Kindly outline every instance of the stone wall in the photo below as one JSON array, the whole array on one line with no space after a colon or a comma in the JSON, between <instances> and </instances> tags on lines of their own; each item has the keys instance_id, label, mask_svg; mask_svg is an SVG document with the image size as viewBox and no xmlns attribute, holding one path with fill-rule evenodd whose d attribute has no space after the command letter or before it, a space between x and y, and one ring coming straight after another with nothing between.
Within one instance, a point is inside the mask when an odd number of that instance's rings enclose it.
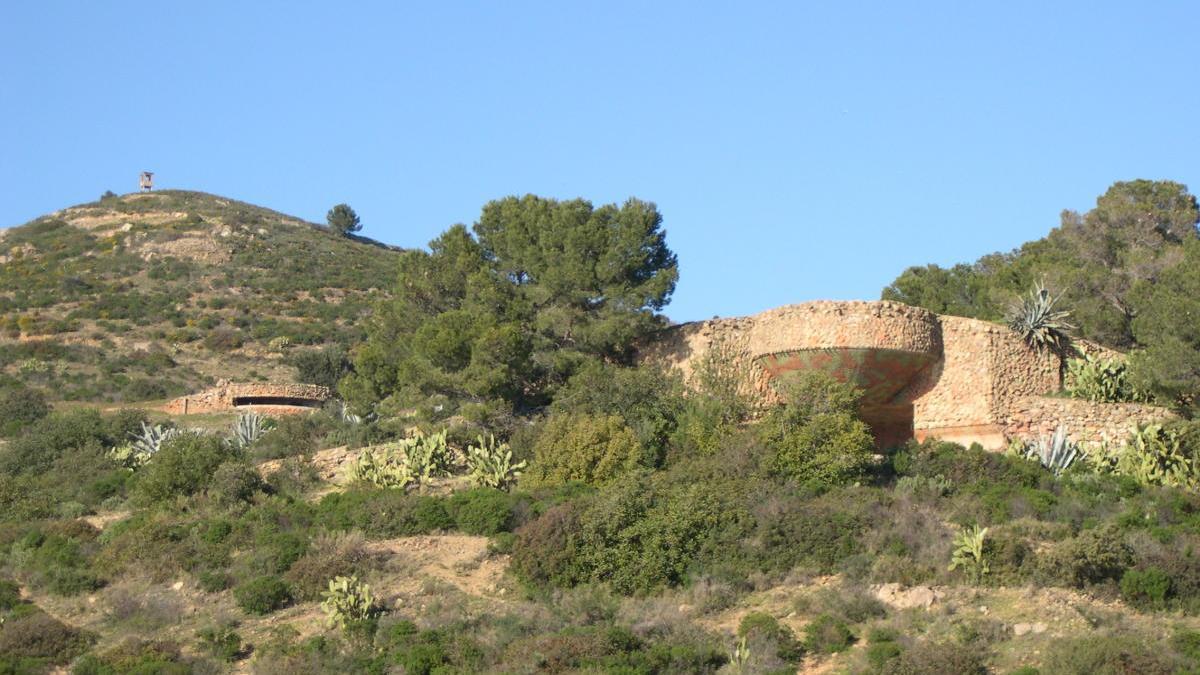
<instances>
[{"instance_id":1,"label":"stone wall","mask_svg":"<svg viewBox=\"0 0 1200 675\"><path fill-rule=\"evenodd\" d=\"M300 412L313 407L318 407L332 397L328 387L309 384L241 383L219 382L215 387L205 391L175 399L164 406L164 410L171 414L186 414L232 410L236 407L246 407L265 412L277 413ZM265 402L260 404L235 406L235 401L246 398L266 400L293 400L296 404L286 404Z\"/></svg>"},{"instance_id":2,"label":"stone wall","mask_svg":"<svg viewBox=\"0 0 1200 675\"><path fill-rule=\"evenodd\" d=\"M892 302L849 301L845 302L819 301L771 309L755 316L688 323L661 331L641 350L642 358L677 369L690 383L698 366L715 355L718 363L732 365L742 380L744 391L766 403L777 400L764 371L753 362L756 358L787 351L830 348L890 349L936 354L942 351L940 330L936 315L922 309Z\"/></svg>"},{"instance_id":3,"label":"stone wall","mask_svg":"<svg viewBox=\"0 0 1200 675\"><path fill-rule=\"evenodd\" d=\"M991 421L991 398L988 384L992 379L993 363L988 356L991 350L990 335L978 325L982 322L952 317L950 321L941 321L943 344L942 358L920 375L901 396L912 401L915 430L965 427Z\"/></svg>"},{"instance_id":4,"label":"stone wall","mask_svg":"<svg viewBox=\"0 0 1200 675\"><path fill-rule=\"evenodd\" d=\"M1145 404L1121 403L1097 403L1075 399L1039 396L1031 396L1014 401L1004 419L1004 429L1007 436L1028 441L1052 435L1060 423L1065 426L1070 440L1086 443L1095 443L1104 440L1122 442L1134 426L1168 419L1174 416L1168 409Z\"/></svg>"},{"instance_id":5,"label":"stone wall","mask_svg":"<svg viewBox=\"0 0 1200 675\"><path fill-rule=\"evenodd\" d=\"M864 348L936 353L942 348L937 316L926 310L898 303L885 301L876 302L852 301L844 302L818 301L773 309L754 316L748 323L749 348L755 356L800 349L825 348Z\"/></svg>"},{"instance_id":6,"label":"stone wall","mask_svg":"<svg viewBox=\"0 0 1200 675\"><path fill-rule=\"evenodd\" d=\"M659 331L640 349L640 360L661 364L680 373L688 384L695 386L696 371L708 360L713 360L718 367L727 368L729 372L740 380L743 394L757 399L770 398L765 373L754 365L749 340L749 329L753 320L746 318L712 320L683 324Z\"/></svg>"},{"instance_id":7,"label":"stone wall","mask_svg":"<svg viewBox=\"0 0 1200 675\"><path fill-rule=\"evenodd\" d=\"M763 406L779 402L770 382L772 374L764 360L783 354L797 355L792 364L802 362L812 350L834 350L847 360L855 353L875 350L929 356L930 363L890 400L864 411L864 419L873 425L879 444L891 444L908 437L927 438L934 437L966 444L977 442L990 449L1003 449L1010 438L1050 433L1062 420L1079 440L1099 440L1100 436L1119 437L1134 423L1170 416L1167 411L1149 406L1101 404L1045 397L1062 389L1063 363L1055 354L1034 350L1006 327L985 321L933 314L925 310L891 302L819 302L784 306L749 317L719 319L682 325L662 331L641 351L643 359L675 368L694 386L696 369L703 364L729 369L741 379L742 390Z\"/></svg>"},{"instance_id":8,"label":"stone wall","mask_svg":"<svg viewBox=\"0 0 1200 675\"><path fill-rule=\"evenodd\" d=\"M919 439L934 437L964 443L977 442L991 449L1003 448L1007 444L1004 420L1013 402L1027 396L1055 392L1061 388L1061 366L1059 358L1051 353L1033 350L1007 328L990 322L953 316L940 316L944 347L942 359L923 374L907 393L913 400L914 436Z\"/></svg>"}]
</instances>

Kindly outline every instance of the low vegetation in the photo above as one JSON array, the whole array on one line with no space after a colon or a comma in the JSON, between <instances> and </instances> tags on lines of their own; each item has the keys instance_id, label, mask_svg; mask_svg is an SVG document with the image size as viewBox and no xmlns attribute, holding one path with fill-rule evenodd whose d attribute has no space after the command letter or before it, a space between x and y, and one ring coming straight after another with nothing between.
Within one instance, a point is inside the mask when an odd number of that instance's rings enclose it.
<instances>
[{"instance_id":1,"label":"low vegetation","mask_svg":"<svg viewBox=\"0 0 1200 675\"><path fill-rule=\"evenodd\" d=\"M392 288L399 251L265 209L203 193L169 190L103 198L7 230L0 253L7 259L0 267L0 395L12 390L32 390L50 399L92 402L134 402L167 398L197 391L236 372L240 379L297 380L296 363L308 377L331 369L314 363L346 350L364 337L363 320L375 299Z\"/></svg>"},{"instance_id":2,"label":"low vegetation","mask_svg":"<svg viewBox=\"0 0 1200 675\"><path fill-rule=\"evenodd\" d=\"M354 347L349 322L314 340L232 324L247 344L213 344L233 355L260 341L316 382L335 384L351 401L301 416L164 417L161 413L64 405L45 392L55 381L41 365L84 353L35 341L15 350L27 376L0 389L0 672L473 672L782 673L810 667L852 673L1181 672L1200 670L1200 426L1186 417L1140 428L1105 445L1074 444L1068 427L1045 439L1024 439L1006 453L934 441L878 449L859 413L861 391L828 377L808 373L777 383L782 405L763 411L744 398L718 344L688 381L634 360L636 342L658 327L677 272L653 205L637 201L601 207L527 197L490 203L473 231L453 227L427 252L400 256L399 283ZM1072 395L1099 401L1165 400L1162 387L1143 388L1135 374L1150 345L1128 364L1095 356L1069 362ZM182 234L211 221L207 198L180 192L157 202L106 196L96 214L178 206ZM117 235L38 221L4 243L46 245L46 237L76 252ZM230 204L219 218L244 218L241 246L286 245L258 229L268 216ZM1108 314L1084 309L1080 330L1097 330ZM320 236L356 248L355 238L307 228L302 237ZM188 265L163 265L163 279L201 274ZM1053 326L1030 324L1031 340L1057 350L1063 343L1035 332ZM229 271L268 287L266 267ZM196 330L201 343L224 323ZM608 261L578 270L582 258ZM346 282L330 271L321 284ZM271 288L285 295L295 279Z\"/></svg>"}]
</instances>

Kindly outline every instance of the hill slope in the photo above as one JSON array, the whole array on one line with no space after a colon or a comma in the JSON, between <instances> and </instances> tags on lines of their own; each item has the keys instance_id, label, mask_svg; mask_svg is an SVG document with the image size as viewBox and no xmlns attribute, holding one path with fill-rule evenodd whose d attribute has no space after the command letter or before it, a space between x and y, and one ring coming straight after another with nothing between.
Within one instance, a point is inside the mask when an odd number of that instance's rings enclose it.
<instances>
[{"instance_id":1,"label":"hill slope","mask_svg":"<svg viewBox=\"0 0 1200 675\"><path fill-rule=\"evenodd\" d=\"M0 233L0 387L22 383L42 389L54 399L132 401L179 395L221 378L293 380L296 372L287 364L286 352L326 343L348 343L360 338L362 318L377 295L391 288L398 250L359 238L344 238L303 220L241 202L197 192L165 191L114 196L64 209Z\"/></svg>"}]
</instances>

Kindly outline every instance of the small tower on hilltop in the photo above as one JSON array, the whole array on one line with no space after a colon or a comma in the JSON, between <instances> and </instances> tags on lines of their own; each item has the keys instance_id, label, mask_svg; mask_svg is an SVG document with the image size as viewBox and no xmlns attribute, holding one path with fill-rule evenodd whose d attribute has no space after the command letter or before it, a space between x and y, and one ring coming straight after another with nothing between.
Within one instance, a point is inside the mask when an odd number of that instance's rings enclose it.
<instances>
[{"instance_id":1,"label":"small tower on hilltop","mask_svg":"<svg viewBox=\"0 0 1200 675\"><path fill-rule=\"evenodd\" d=\"M140 173L139 182L140 189L144 192L152 191L153 187L153 172L144 171Z\"/></svg>"}]
</instances>

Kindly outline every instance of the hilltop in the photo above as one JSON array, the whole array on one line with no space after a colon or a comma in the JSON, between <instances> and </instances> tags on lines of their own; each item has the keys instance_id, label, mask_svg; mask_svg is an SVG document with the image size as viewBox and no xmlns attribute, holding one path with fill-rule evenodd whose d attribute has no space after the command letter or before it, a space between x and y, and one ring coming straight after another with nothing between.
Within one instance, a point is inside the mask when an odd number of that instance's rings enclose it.
<instances>
[{"instance_id":1,"label":"hilltop","mask_svg":"<svg viewBox=\"0 0 1200 675\"><path fill-rule=\"evenodd\" d=\"M192 391L221 378L292 381L297 377L290 359L299 352L331 344L349 345L362 338L361 319L377 297L392 287L399 250L361 237L344 237L302 219L232 199L193 191L168 190L119 196L109 194L97 201L66 208L0 232L0 384L25 383L56 399L128 402L163 398Z\"/></svg>"}]
</instances>

